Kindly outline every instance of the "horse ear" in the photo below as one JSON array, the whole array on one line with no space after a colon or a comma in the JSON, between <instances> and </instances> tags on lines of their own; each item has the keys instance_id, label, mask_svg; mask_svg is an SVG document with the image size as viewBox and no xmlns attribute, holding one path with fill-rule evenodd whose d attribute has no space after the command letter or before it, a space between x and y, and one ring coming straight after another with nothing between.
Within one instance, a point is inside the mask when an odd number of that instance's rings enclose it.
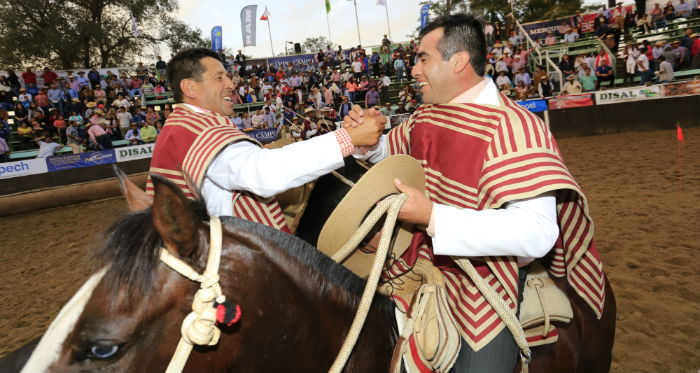
<instances>
[{"instance_id":1,"label":"horse ear","mask_svg":"<svg viewBox=\"0 0 700 373\"><path fill-rule=\"evenodd\" d=\"M144 210L150 207L153 202L153 197L148 194L133 183L124 172L115 165L114 164L113 168L120 182L120 186L122 193L126 199L131 212Z\"/></svg>"},{"instance_id":2,"label":"horse ear","mask_svg":"<svg viewBox=\"0 0 700 373\"><path fill-rule=\"evenodd\" d=\"M159 175L153 174L151 177L154 188L153 215L154 226L171 254L176 255L182 258L187 257L194 252L198 245L198 240L197 219L194 211L190 205L190 202L176 185Z\"/></svg>"}]
</instances>

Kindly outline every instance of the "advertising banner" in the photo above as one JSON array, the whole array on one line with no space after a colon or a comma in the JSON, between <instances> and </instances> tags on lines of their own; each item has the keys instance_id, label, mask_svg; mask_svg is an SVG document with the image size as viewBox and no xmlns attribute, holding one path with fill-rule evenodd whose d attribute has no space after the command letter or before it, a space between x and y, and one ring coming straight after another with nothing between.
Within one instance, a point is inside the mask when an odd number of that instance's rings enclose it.
<instances>
[{"instance_id":1,"label":"advertising banner","mask_svg":"<svg viewBox=\"0 0 700 373\"><path fill-rule=\"evenodd\" d=\"M247 135L257 140L262 143L268 143L280 139L277 133L277 129L273 128L268 129L262 129L243 132Z\"/></svg>"},{"instance_id":2,"label":"advertising banner","mask_svg":"<svg viewBox=\"0 0 700 373\"><path fill-rule=\"evenodd\" d=\"M547 104L546 100L541 100L540 100L517 101L517 103L525 108L531 112L539 112L547 110Z\"/></svg>"},{"instance_id":3,"label":"advertising banner","mask_svg":"<svg viewBox=\"0 0 700 373\"><path fill-rule=\"evenodd\" d=\"M700 80L694 80L692 81L679 82L673 83L665 84L661 87L663 87L663 96L666 97L681 96L696 95L700 95Z\"/></svg>"},{"instance_id":4,"label":"advertising banner","mask_svg":"<svg viewBox=\"0 0 700 373\"><path fill-rule=\"evenodd\" d=\"M657 85L649 86L630 87L612 90L601 91L595 93L596 100L596 104L599 105L609 104L621 102L654 99L661 98L661 86Z\"/></svg>"},{"instance_id":5,"label":"advertising banner","mask_svg":"<svg viewBox=\"0 0 700 373\"><path fill-rule=\"evenodd\" d=\"M243 46L256 46L256 19L257 5L250 5L243 8L240 15L242 32Z\"/></svg>"},{"instance_id":6,"label":"advertising banner","mask_svg":"<svg viewBox=\"0 0 700 373\"><path fill-rule=\"evenodd\" d=\"M140 145L124 147L114 149L116 156L116 162L122 162L140 159L148 158L152 157L155 144L143 144L145 145Z\"/></svg>"},{"instance_id":7,"label":"advertising banner","mask_svg":"<svg viewBox=\"0 0 700 373\"><path fill-rule=\"evenodd\" d=\"M273 67L278 68L281 66L286 66L290 61L295 67L300 62L305 65L310 61L314 61L314 54L302 54L298 55L282 56L280 57L268 58L268 64Z\"/></svg>"},{"instance_id":8,"label":"advertising banner","mask_svg":"<svg viewBox=\"0 0 700 373\"><path fill-rule=\"evenodd\" d=\"M66 155L50 157L46 158L46 164L49 172L57 171L76 168L93 166L97 165L115 163L116 159L115 150L102 150L100 151L89 152L83 153Z\"/></svg>"},{"instance_id":9,"label":"advertising banner","mask_svg":"<svg viewBox=\"0 0 700 373\"><path fill-rule=\"evenodd\" d=\"M567 95L549 99L548 104L549 109L552 110L570 108L580 107L593 106L594 102L593 99L592 94L580 94L576 95Z\"/></svg>"},{"instance_id":10,"label":"advertising banner","mask_svg":"<svg viewBox=\"0 0 700 373\"><path fill-rule=\"evenodd\" d=\"M222 49L222 26L214 26L211 31L211 36L212 50L214 51L218 51Z\"/></svg>"},{"instance_id":11,"label":"advertising banner","mask_svg":"<svg viewBox=\"0 0 700 373\"><path fill-rule=\"evenodd\" d=\"M572 16L562 17L552 20L523 24L522 26L533 40L537 38L544 39L550 31L557 37L563 37L563 35L560 31L560 28L565 21L568 24L573 24ZM595 20L598 15L598 11L592 13L582 14L583 22L581 26L581 32L584 33L595 31L594 24ZM623 15L633 10L633 5L628 5L623 7Z\"/></svg>"},{"instance_id":12,"label":"advertising banner","mask_svg":"<svg viewBox=\"0 0 700 373\"><path fill-rule=\"evenodd\" d=\"M45 158L37 158L35 159L26 160L4 163L0 163L0 179L4 179L35 174L46 173L47 171L47 164Z\"/></svg>"}]
</instances>

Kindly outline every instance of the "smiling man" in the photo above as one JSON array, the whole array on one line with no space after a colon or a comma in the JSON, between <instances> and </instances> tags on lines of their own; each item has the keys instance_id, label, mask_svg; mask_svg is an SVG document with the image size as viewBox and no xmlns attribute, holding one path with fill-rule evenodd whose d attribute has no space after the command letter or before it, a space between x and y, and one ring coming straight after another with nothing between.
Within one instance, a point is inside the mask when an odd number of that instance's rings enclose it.
<instances>
[{"instance_id":1,"label":"smiling man","mask_svg":"<svg viewBox=\"0 0 700 373\"><path fill-rule=\"evenodd\" d=\"M399 214L399 219L425 227L425 231L417 231L406 253L387 270L392 277L410 271L418 257L430 258L444 275L451 311L461 332L462 346L452 372L513 372L519 350L511 333L468 276L457 266L452 257L469 257L480 276L517 312L528 265L537 258L547 256L546 268L562 277L564 271L552 263L564 263L571 286L591 307L591 312L600 317L604 300L603 270L593 240L593 224L587 212L585 197L564 164L553 137L543 121L500 93L491 79L485 78L486 46L481 22L468 14L455 14L438 18L421 30L417 62L412 70L412 76L418 81L424 102L409 119L381 138L377 146L357 149L356 156L376 162L392 154L410 154L423 165L426 177L426 195L395 179L396 188L409 195ZM373 109L364 111L357 105L344 119L345 128L359 127L377 122L386 123L386 118ZM593 281L575 282L571 279L584 277Z\"/></svg>"},{"instance_id":2,"label":"smiling man","mask_svg":"<svg viewBox=\"0 0 700 373\"><path fill-rule=\"evenodd\" d=\"M156 142L149 173L157 173L176 183L189 198L194 198L199 188L210 214L218 216L234 216L261 223L283 230L288 230L280 207L273 196L286 190L303 184L344 165L343 157L352 153L355 146L371 145L376 143L384 128L383 124L339 130L316 138L277 149L265 149L255 140L241 132L229 117L234 114L232 96L234 87L216 53L203 47L179 52L167 65L167 76L175 101L180 103L169 116ZM149 176L146 191L153 194L153 186ZM186 174L194 184L191 189L186 180Z\"/></svg>"}]
</instances>

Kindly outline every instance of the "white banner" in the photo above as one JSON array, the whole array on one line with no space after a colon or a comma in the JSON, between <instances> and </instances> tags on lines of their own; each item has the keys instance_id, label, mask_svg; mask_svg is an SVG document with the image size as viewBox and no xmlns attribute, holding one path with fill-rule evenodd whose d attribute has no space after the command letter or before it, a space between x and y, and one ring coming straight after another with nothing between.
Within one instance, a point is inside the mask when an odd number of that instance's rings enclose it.
<instances>
[{"instance_id":1,"label":"white banner","mask_svg":"<svg viewBox=\"0 0 700 373\"><path fill-rule=\"evenodd\" d=\"M611 104L620 102L633 101L653 99L657 99L662 97L660 85L653 85L651 86L646 86L630 87L612 90L599 91L595 93L596 101L597 105Z\"/></svg>"},{"instance_id":2,"label":"white banner","mask_svg":"<svg viewBox=\"0 0 700 373\"><path fill-rule=\"evenodd\" d=\"M116 154L116 158L117 162L121 162L134 160L147 158L151 158L153 154L153 149L155 144L146 144L144 145L140 145L124 147L116 148L114 150Z\"/></svg>"},{"instance_id":3,"label":"white banner","mask_svg":"<svg viewBox=\"0 0 700 373\"><path fill-rule=\"evenodd\" d=\"M256 46L256 19L257 5L250 5L243 8L240 15L241 21L241 25L243 42L243 46Z\"/></svg>"},{"instance_id":4,"label":"white banner","mask_svg":"<svg viewBox=\"0 0 700 373\"><path fill-rule=\"evenodd\" d=\"M4 163L0 163L0 179L10 178L35 174L45 173L48 172L46 160L43 158L37 158L35 159L26 160Z\"/></svg>"}]
</instances>

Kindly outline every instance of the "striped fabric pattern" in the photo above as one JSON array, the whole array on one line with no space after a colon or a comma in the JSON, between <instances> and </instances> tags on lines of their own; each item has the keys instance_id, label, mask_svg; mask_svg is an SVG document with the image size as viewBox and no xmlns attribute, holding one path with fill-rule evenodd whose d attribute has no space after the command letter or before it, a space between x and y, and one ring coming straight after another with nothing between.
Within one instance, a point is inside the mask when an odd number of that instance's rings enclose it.
<instances>
[{"instance_id":1,"label":"striped fabric pattern","mask_svg":"<svg viewBox=\"0 0 700 373\"><path fill-rule=\"evenodd\" d=\"M589 214L584 195L566 167L552 135L540 119L505 96L501 96L502 106L467 104L423 105L405 122L391 131L388 136L389 154L410 154L422 164L426 175L426 193L431 201L446 205L477 210L498 208L508 201L534 197L550 191L556 191L560 236L554 247L543 260L554 276L566 276L570 284L600 318L604 302L604 271L593 241L594 226ZM431 258L445 275L450 306L462 332L462 336L475 352L489 343L505 326L471 281L449 257L433 257L431 239L423 232L418 232L405 254L393 262L387 270L386 277L394 277L409 270L418 256ZM517 306L518 267L516 257L497 257L471 258L477 271L514 311Z\"/></svg>"},{"instance_id":2,"label":"striped fabric pattern","mask_svg":"<svg viewBox=\"0 0 700 373\"><path fill-rule=\"evenodd\" d=\"M207 168L216 155L229 144L239 141L250 141L260 145L257 141L247 136L238 129L229 118L210 112L196 112L185 106L175 108L168 118L156 142L146 187L147 193L153 195L153 185L149 174L156 173L162 175L179 186L185 195L191 199L197 198L194 190L190 188L185 177L187 175L196 189L201 187ZM266 225L289 232L280 206L274 198L264 199L246 192L234 192L233 203L235 203L233 210L234 216Z\"/></svg>"}]
</instances>

